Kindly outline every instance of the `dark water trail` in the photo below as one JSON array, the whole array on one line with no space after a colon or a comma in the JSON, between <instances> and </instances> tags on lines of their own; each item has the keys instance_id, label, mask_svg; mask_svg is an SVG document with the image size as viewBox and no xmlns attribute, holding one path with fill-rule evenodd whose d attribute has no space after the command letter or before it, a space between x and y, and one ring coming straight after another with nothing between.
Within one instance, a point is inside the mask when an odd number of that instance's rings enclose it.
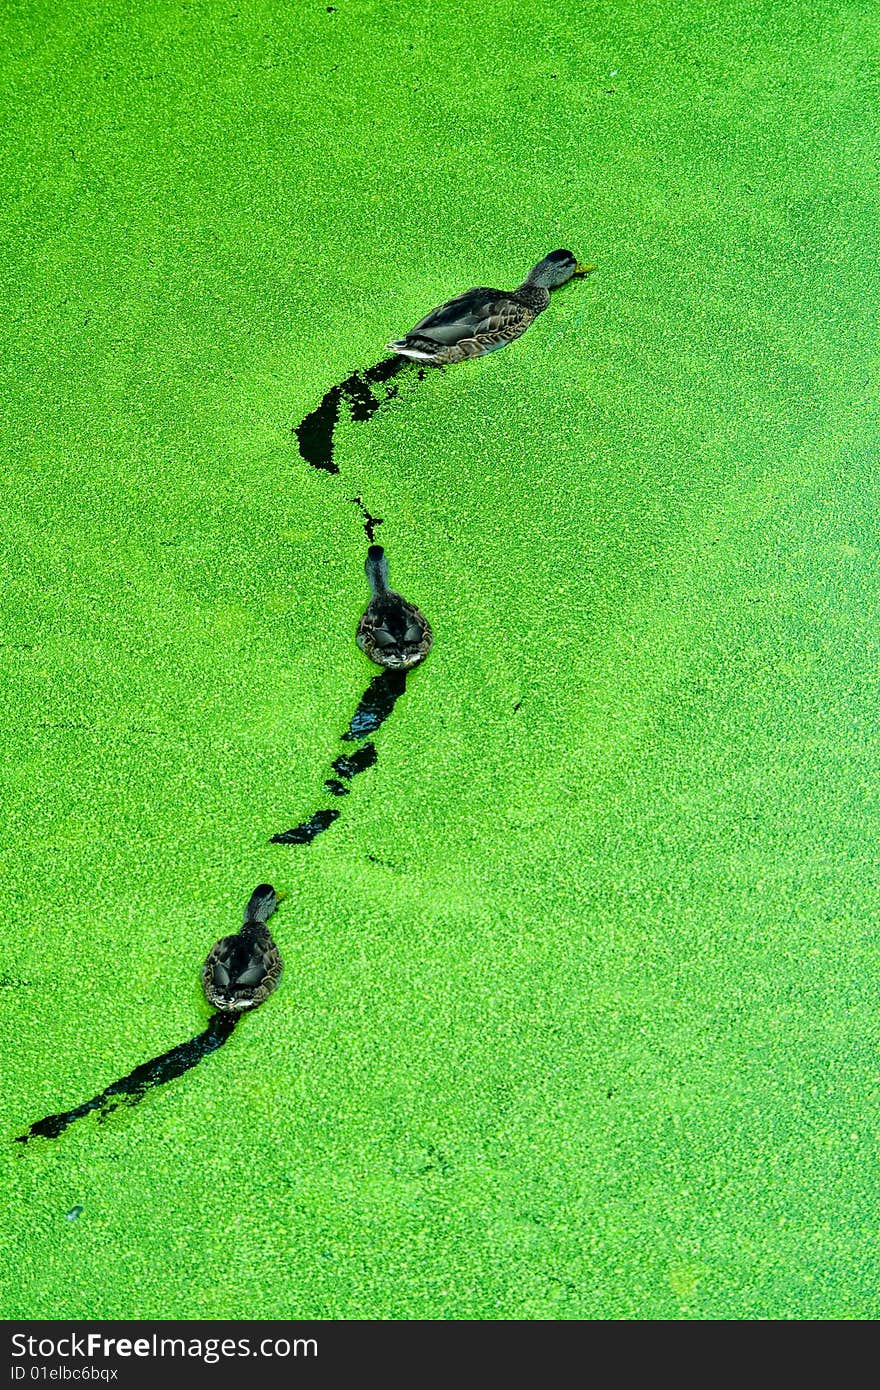
<instances>
[{"instance_id":1,"label":"dark water trail","mask_svg":"<svg viewBox=\"0 0 880 1390\"><path fill-rule=\"evenodd\" d=\"M371 389L372 385L384 385L407 366L407 359L396 355L382 360L366 370L353 372L341 385L342 394L348 398L352 421L368 421L384 402L396 396L399 390L399 385L388 387L383 396L377 397Z\"/></svg>"},{"instance_id":2,"label":"dark water trail","mask_svg":"<svg viewBox=\"0 0 880 1390\"><path fill-rule=\"evenodd\" d=\"M333 473L339 473L338 465L333 461L333 433L338 420L341 391L338 385L325 394L319 406L302 420L295 430L301 456L314 467Z\"/></svg>"},{"instance_id":3,"label":"dark water trail","mask_svg":"<svg viewBox=\"0 0 880 1390\"><path fill-rule=\"evenodd\" d=\"M178 1078L227 1041L239 1020L238 1015L215 1012L204 1032L141 1065L97 1095L66 1112L49 1115L31 1125L15 1142L26 1143L37 1137L57 1138L71 1123L95 1111L101 1121L122 1103L137 1104L151 1088ZM311 465L331 473L340 472L333 458L333 438L343 399L347 402L352 421L368 421L385 402L398 395L399 385L387 385L398 373L415 368L415 379L423 381L426 369L396 354L350 376L327 391L319 405L295 428L300 454ZM377 730L390 715L398 698L406 691L406 673L386 670L371 680L340 740L359 742ZM377 763L376 746L370 741L351 755L340 755L331 766L336 776L325 780L324 789L333 796L348 795L352 778ZM271 838L271 843L309 844L340 816L338 808L318 809L306 822ZM384 520L371 514L359 496L350 500L361 509L366 536L372 545L376 529ZM381 395L374 394L373 386L385 387Z\"/></svg>"},{"instance_id":4,"label":"dark water trail","mask_svg":"<svg viewBox=\"0 0 880 1390\"><path fill-rule=\"evenodd\" d=\"M272 836L269 843L299 844L310 844L316 836L328 828L338 817L340 813L338 809L318 810L307 822L306 821L287 831Z\"/></svg>"},{"instance_id":5,"label":"dark water trail","mask_svg":"<svg viewBox=\"0 0 880 1390\"><path fill-rule=\"evenodd\" d=\"M406 691L406 675L405 671L386 670L373 679L361 699L346 732L341 735L342 741L360 741L377 730L390 715L398 698Z\"/></svg>"},{"instance_id":6,"label":"dark water trail","mask_svg":"<svg viewBox=\"0 0 880 1390\"><path fill-rule=\"evenodd\" d=\"M354 776L372 766L377 762L377 753L374 743L367 743L350 756L342 755L333 762L332 767L340 778L350 781ZM335 778L331 778L325 782L324 787L334 795L340 795L347 794L351 789Z\"/></svg>"},{"instance_id":7,"label":"dark water trail","mask_svg":"<svg viewBox=\"0 0 880 1390\"><path fill-rule=\"evenodd\" d=\"M378 517L373 517L365 506L360 496L350 499L355 505L357 505L364 518L364 530L368 540L372 545L375 539L375 528L384 523L384 518Z\"/></svg>"},{"instance_id":8,"label":"dark water trail","mask_svg":"<svg viewBox=\"0 0 880 1390\"><path fill-rule=\"evenodd\" d=\"M50 1115L32 1124L26 1134L17 1137L16 1142L24 1143L36 1137L56 1138L74 1121L94 1111L103 1119L122 1102L136 1103L153 1087L176 1079L226 1042L239 1020L237 1015L218 1013L213 1015L206 1029L200 1034L141 1065L93 1098L66 1112Z\"/></svg>"},{"instance_id":9,"label":"dark water trail","mask_svg":"<svg viewBox=\"0 0 880 1390\"><path fill-rule=\"evenodd\" d=\"M398 698L406 691L406 672L386 670L373 678L360 700L347 729L341 736L341 741L361 742L378 729L391 713ZM349 782L358 774L375 765L379 756L374 744L370 741L351 754L340 755L331 765L336 776L326 779L323 790L335 797L346 795L350 792ZM269 843L290 844L309 844L340 816L339 808L317 810L310 818L289 830L272 836Z\"/></svg>"},{"instance_id":10,"label":"dark water trail","mask_svg":"<svg viewBox=\"0 0 880 1390\"><path fill-rule=\"evenodd\" d=\"M328 390L317 407L305 417L293 431L297 438L300 454L312 466L334 474L340 470L334 460L333 438L343 399L347 402L351 419L358 422L369 420L383 404L398 394L400 385L387 386L388 382L401 371L416 369L414 375L417 380L423 380L426 370L405 357L395 356L383 359L367 369L355 371L348 377ZM378 396L372 389L373 385L385 388Z\"/></svg>"},{"instance_id":11,"label":"dark water trail","mask_svg":"<svg viewBox=\"0 0 880 1390\"><path fill-rule=\"evenodd\" d=\"M320 403L294 430L302 457L313 466L331 473L339 472L333 456L333 439L343 400L347 403L352 421L368 421L383 404L398 394L400 384L388 385L402 371L409 371L419 382L427 375L424 367L396 354L353 374L328 390ZM347 729L341 736L341 740L360 742L376 731L390 714L396 701L405 689L405 672L384 671L373 679L361 699ZM376 763L376 746L369 744L350 757L340 757L331 765L335 776L325 780L324 791L334 797L348 795L352 777ZM299 825L271 837L270 843L309 844L339 817L339 809L321 809ZM374 543L376 528L383 524L383 518L372 515L360 495L351 499L361 512L368 541Z\"/></svg>"}]
</instances>

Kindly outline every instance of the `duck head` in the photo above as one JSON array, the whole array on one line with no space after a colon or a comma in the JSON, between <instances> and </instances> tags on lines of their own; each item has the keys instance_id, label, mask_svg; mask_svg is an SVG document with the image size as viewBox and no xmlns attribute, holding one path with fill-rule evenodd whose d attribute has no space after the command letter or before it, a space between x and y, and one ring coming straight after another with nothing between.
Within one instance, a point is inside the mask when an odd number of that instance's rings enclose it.
<instances>
[{"instance_id":1,"label":"duck head","mask_svg":"<svg viewBox=\"0 0 880 1390\"><path fill-rule=\"evenodd\" d=\"M277 905L285 895L283 892L277 894L272 886L267 884L261 884L253 892L244 911L244 923L252 922L265 923L275 910Z\"/></svg>"},{"instance_id":2,"label":"duck head","mask_svg":"<svg viewBox=\"0 0 880 1390\"><path fill-rule=\"evenodd\" d=\"M383 547L376 545L371 545L368 550L365 565L365 573L370 585L371 593L374 598L388 591L388 562Z\"/></svg>"},{"instance_id":3,"label":"duck head","mask_svg":"<svg viewBox=\"0 0 880 1390\"><path fill-rule=\"evenodd\" d=\"M568 282L573 276L587 274L593 267L578 262L573 254L564 248L550 253L532 269L524 284L549 290L556 288Z\"/></svg>"}]
</instances>

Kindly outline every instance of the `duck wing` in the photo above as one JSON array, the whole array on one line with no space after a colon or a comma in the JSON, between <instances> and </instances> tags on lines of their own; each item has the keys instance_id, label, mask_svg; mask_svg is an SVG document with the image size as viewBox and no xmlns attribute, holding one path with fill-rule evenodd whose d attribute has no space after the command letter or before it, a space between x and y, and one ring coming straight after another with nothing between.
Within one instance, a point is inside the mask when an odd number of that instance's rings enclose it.
<instances>
[{"instance_id":1,"label":"duck wing","mask_svg":"<svg viewBox=\"0 0 880 1390\"><path fill-rule=\"evenodd\" d=\"M521 321L526 311L522 305L503 292L487 287L473 287L433 310L410 330L411 334L419 334L445 344L454 344L462 340L497 332L502 332Z\"/></svg>"},{"instance_id":2,"label":"duck wing","mask_svg":"<svg viewBox=\"0 0 880 1390\"><path fill-rule=\"evenodd\" d=\"M420 640L425 630L426 620L416 607L404 600L391 598L391 601L379 600L371 603L365 616L369 624L374 640L380 647L389 646L403 646Z\"/></svg>"},{"instance_id":3,"label":"duck wing","mask_svg":"<svg viewBox=\"0 0 880 1390\"><path fill-rule=\"evenodd\" d=\"M259 983L271 970L278 960L278 951L267 929L263 928L258 932L250 932L224 938L216 943L207 960L205 969L218 987L251 987Z\"/></svg>"}]
</instances>

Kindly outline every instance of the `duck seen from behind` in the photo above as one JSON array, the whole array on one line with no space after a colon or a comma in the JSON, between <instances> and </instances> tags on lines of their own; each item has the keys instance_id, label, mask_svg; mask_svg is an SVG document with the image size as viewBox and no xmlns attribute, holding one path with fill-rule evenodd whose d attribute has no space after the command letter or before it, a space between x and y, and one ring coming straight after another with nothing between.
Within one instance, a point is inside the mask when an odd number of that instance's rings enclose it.
<instances>
[{"instance_id":1,"label":"duck seen from behind","mask_svg":"<svg viewBox=\"0 0 880 1390\"><path fill-rule=\"evenodd\" d=\"M237 934L224 937L213 946L202 969L202 984L208 1002L221 1012L237 1013L257 1007L277 988L284 964L266 924L284 894L277 894L271 885L263 884L254 890L245 909L243 925Z\"/></svg>"},{"instance_id":2,"label":"duck seen from behind","mask_svg":"<svg viewBox=\"0 0 880 1390\"><path fill-rule=\"evenodd\" d=\"M551 290L565 284L573 277L588 274L596 266L580 264L569 250L561 249L552 252L536 265L517 289L507 292L485 287L472 288L431 311L405 336L387 345L398 354L419 361L442 365L484 355L505 346L522 334L549 303Z\"/></svg>"},{"instance_id":3,"label":"duck seen from behind","mask_svg":"<svg viewBox=\"0 0 880 1390\"><path fill-rule=\"evenodd\" d=\"M433 631L421 610L388 587L388 562L383 547L370 545L364 567L371 591L371 600L358 625L356 636L357 645L371 660L384 667L404 671L421 662L430 650L433 642Z\"/></svg>"}]
</instances>

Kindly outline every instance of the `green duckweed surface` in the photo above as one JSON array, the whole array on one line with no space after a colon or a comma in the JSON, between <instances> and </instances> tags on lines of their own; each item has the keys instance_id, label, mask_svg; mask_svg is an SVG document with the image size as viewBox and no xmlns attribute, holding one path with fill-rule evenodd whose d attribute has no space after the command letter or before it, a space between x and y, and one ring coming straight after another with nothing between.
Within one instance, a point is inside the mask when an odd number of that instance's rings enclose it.
<instances>
[{"instance_id":1,"label":"green duckweed surface","mask_svg":"<svg viewBox=\"0 0 880 1390\"><path fill-rule=\"evenodd\" d=\"M877 470L874 6L859 2L579 3L488 0L479 7L370 1L33 4L5 10L2 189L4 523L2 529L2 1071L2 1315L55 1317L588 1318L874 1318L880 1314L878 1253L878 495ZM508 286L557 245L595 263L510 350L411 383L368 423L340 422L335 477L305 465L290 431L333 383L371 362L433 304L474 283ZM280 990L200 1066L102 1121L90 1114L54 1140L12 1143L34 1120L75 1105L207 1025L198 969L212 940L234 928L253 885L268 880L290 895L273 921L286 968ZM335 803L320 790L372 668L352 641L366 593L360 495L381 526L393 581L428 613L436 647L375 739L379 760ZM269 845L269 837L333 803L341 817L310 846Z\"/></svg>"}]
</instances>

